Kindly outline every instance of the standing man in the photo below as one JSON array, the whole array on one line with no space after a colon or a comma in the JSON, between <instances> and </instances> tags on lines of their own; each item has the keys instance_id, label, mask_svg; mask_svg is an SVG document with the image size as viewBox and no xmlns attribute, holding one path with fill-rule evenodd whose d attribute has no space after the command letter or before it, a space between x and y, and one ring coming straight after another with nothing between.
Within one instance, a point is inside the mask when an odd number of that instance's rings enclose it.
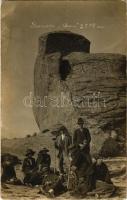
<instances>
[{"instance_id":1,"label":"standing man","mask_svg":"<svg viewBox=\"0 0 127 200\"><path fill-rule=\"evenodd\" d=\"M77 148L79 147L81 151L85 154L86 157L89 162L90 163L91 163L90 150L90 146L91 138L89 130L85 127L84 126L84 120L81 118L79 118L77 123L79 127L79 128L75 130L73 137L73 143Z\"/></svg>"},{"instance_id":2,"label":"standing man","mask_svg":"<svg viewBox=\"0 0 127 200\"><path fill-rule=\"evenodd\" d=\"M64 166L64 161L67 157L69 152L68 148L71 143L71 138L69 134L68 133L67 129L63 126L62 126L59 131L59 134L56 139L55 143L55 147L58 151L58 155L59 169L61 173L64 173L64 169L63 164Z\"/></svg>"}]
</instances>

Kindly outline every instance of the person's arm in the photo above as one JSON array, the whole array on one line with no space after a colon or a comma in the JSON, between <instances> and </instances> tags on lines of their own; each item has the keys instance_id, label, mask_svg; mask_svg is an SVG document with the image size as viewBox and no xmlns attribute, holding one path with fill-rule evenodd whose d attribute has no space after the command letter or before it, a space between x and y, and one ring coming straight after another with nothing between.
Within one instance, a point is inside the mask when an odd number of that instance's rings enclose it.
<instances>
[{"instance_id":1,"label":"person's arm","mask_svg":"<svg viewBox=\"0 0 127 200\"><path fill-rule=\"evenodd\" d=\"M110 174L107 166L104 162L103 165L105 173L105 182L112 184L111 177L110 179Z\"/></svg>"},{"instance_id":2,"label":"person's arm","mask_svg":"<svg viewBox=\"0 0 127 200\"><path fill-rule=\"evenodd\" d=\"M22 167L22 171L24 171L25 170L26 160L27 159L24 159Z\"/></svg>"},{"instance_id":3,"label":"person's arm","mask_svg":"<svg viewBox=\"0 0 127 200\"><path fill-rule=\"evenodd\" d=\"M39 157L37 157L36 164L36 169L39 170L39 167L40 161Z\"/></svg>"},{"instance_id":4,"label":"person's arm","mask_svg":"<svg viewBox=\"0 0 127 200\"><path fill-rule=\"evenodd\" d=\"M86 140L87 144L90 144L91 140L91 136L89 130L87 128L87 142Z\"/></svg>"},{"instance_id":5,"label":"person's arm","mask_svg":"<svg viewBox=\"0 0 127 200\"><path fill-rule=\"evenodd\" d=\"M47 157L47 161L49 168L51 164L51 158L49 154Z\"/></svg>"},{"instance_id":6,"label":"person's arm","mask_svg":"<svg viewBox=\"0 0 127 200\"><path fill-rule=\"evenodd\" d=\"M58 137L59 137L58 135L54 143L56 149L59 149L58 142Z\"/></svg>"},{"instance_id":7,"label":"person's arm","mask_svg":"<svg viewBox=\"0 0 127 200\"><path fill-rule=\"evenodd\" d=\"M76 129L73 135L73 144L76 145L77 143L77 132Z\"/></svg>"}]
</instances>

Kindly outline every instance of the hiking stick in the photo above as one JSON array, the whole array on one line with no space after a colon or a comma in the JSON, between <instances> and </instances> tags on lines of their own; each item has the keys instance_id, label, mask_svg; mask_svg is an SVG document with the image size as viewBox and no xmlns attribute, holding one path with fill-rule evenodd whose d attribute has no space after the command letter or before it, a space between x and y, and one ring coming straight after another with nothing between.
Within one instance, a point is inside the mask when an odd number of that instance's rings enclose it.
<instances>
[{"instance_id":1,"label":"hiking stick","mask_svg":"<svg viewBox=\"0 0 127 200\"><path fill-rule=\"evenodd\" d=\"M56 172L56 147L55 150L55 163L54 172ZM56 138L57 137L53 138L54 144L56 140ZM55 148L55 143L54 146Z\"/></svg>"}]
</instances>

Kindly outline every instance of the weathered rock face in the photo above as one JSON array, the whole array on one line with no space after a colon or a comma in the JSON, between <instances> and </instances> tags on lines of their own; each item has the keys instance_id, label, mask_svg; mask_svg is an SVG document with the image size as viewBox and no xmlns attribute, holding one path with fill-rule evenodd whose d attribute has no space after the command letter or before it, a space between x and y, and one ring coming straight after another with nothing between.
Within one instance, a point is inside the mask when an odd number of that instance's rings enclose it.
<instances>
[{"instance_id":1,"label":"weathered rock face","mask_svg":"<svg viewBox=\"0 0 127 200\"><path fill-rule=\"evenodd\" d=\"M125 106L126 108L125 99L125 75L126 61L125 56L117 54L89 54L90 42L81 36L65 32L58 32L42 36L39 40L39 52L36 61L34 75L34 94L35 98L33 107L35 118L40 130L48 129L54 125L59 124L64 124L72 132L76 126L77 118L82 116L86 121L86 125L93 133L108 129L108 126L112 124L117 128L122 129L125 123ZM58 37L58 43L56 42Z\"/></svg>"}]
</instances>

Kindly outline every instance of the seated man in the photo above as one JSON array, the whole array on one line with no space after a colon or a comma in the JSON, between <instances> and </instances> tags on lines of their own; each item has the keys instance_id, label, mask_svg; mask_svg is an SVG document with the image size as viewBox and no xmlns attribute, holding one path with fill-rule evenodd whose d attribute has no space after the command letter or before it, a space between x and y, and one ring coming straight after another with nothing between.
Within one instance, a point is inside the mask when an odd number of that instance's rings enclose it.
<instances>
[{"instance_id":1,"label":"seated man","mask_svg":"<svg viewBox=\"0 0 127 200\"><path fill-rule=\"evenodd\" d=\"M55 172L47 169L49 168L44 167L46 168L43 168L43 176L42 187L41 185L39 193L45 195L49 197L53 197L57 196L66 191L66 188L64 184L65 180L64 182L64 178L62 174L60 174L57 172L53 173Z\"/></svg>"},{"instance_id":2,"label":"seated man","mask_svg":"<svg viewBox=\"0 0 127 200\"><path fill-rule=\"evenodd\" d=\"M7 154L3 154L1 157L1 165L3 170L2 173L1 182L4 183L20 184L21 184L21 181L17 179L16 175L15 166L19 164L21 164L21 160L19 160L17 156L12 155L8 153Z\"/></svg>"},{"instance_id":3,"label":"seated man","mask_svg":"<svg viewBox=\"0 0 127 200\"><path fill-rule=\"evenodd\" d=\"M70 171L73 171L73 176L75 180L73 180L76 184L73 189L72 187L71 190L73 190L73 194L82 195L86 195L86 193L90 191L94 188L95 188L95 183L93 174L94 172L92 166L92 164L90 164L84 153L80 150L81 149L74 146L76 145L71 145L69 149L69 154L71 162L70 165ZM70 188L70 185L72 181L69 180L68 181L68 187ZM72 177L72 173L70 173L71 176L69 177ZM74 176L74 171L75 173L76 176ZM76 177L77 175L77 179L76 181Z\"/></svg>"},{"instance_id":4,"label":"seated man","mask_svg":"<svg viewBox=\"0 0 127 200\"><path fill-rule=\"evenodd\" d=\"M23 171L25 176L24 179L24 184L31 184L31 179L33 175L33 173L34 173L36 169L36 165L35 158L33 158L34 153L35 153L32 149L28 149L26 153L26 157L23 162L22 171Z\"/></svg>"}]
</instances>

